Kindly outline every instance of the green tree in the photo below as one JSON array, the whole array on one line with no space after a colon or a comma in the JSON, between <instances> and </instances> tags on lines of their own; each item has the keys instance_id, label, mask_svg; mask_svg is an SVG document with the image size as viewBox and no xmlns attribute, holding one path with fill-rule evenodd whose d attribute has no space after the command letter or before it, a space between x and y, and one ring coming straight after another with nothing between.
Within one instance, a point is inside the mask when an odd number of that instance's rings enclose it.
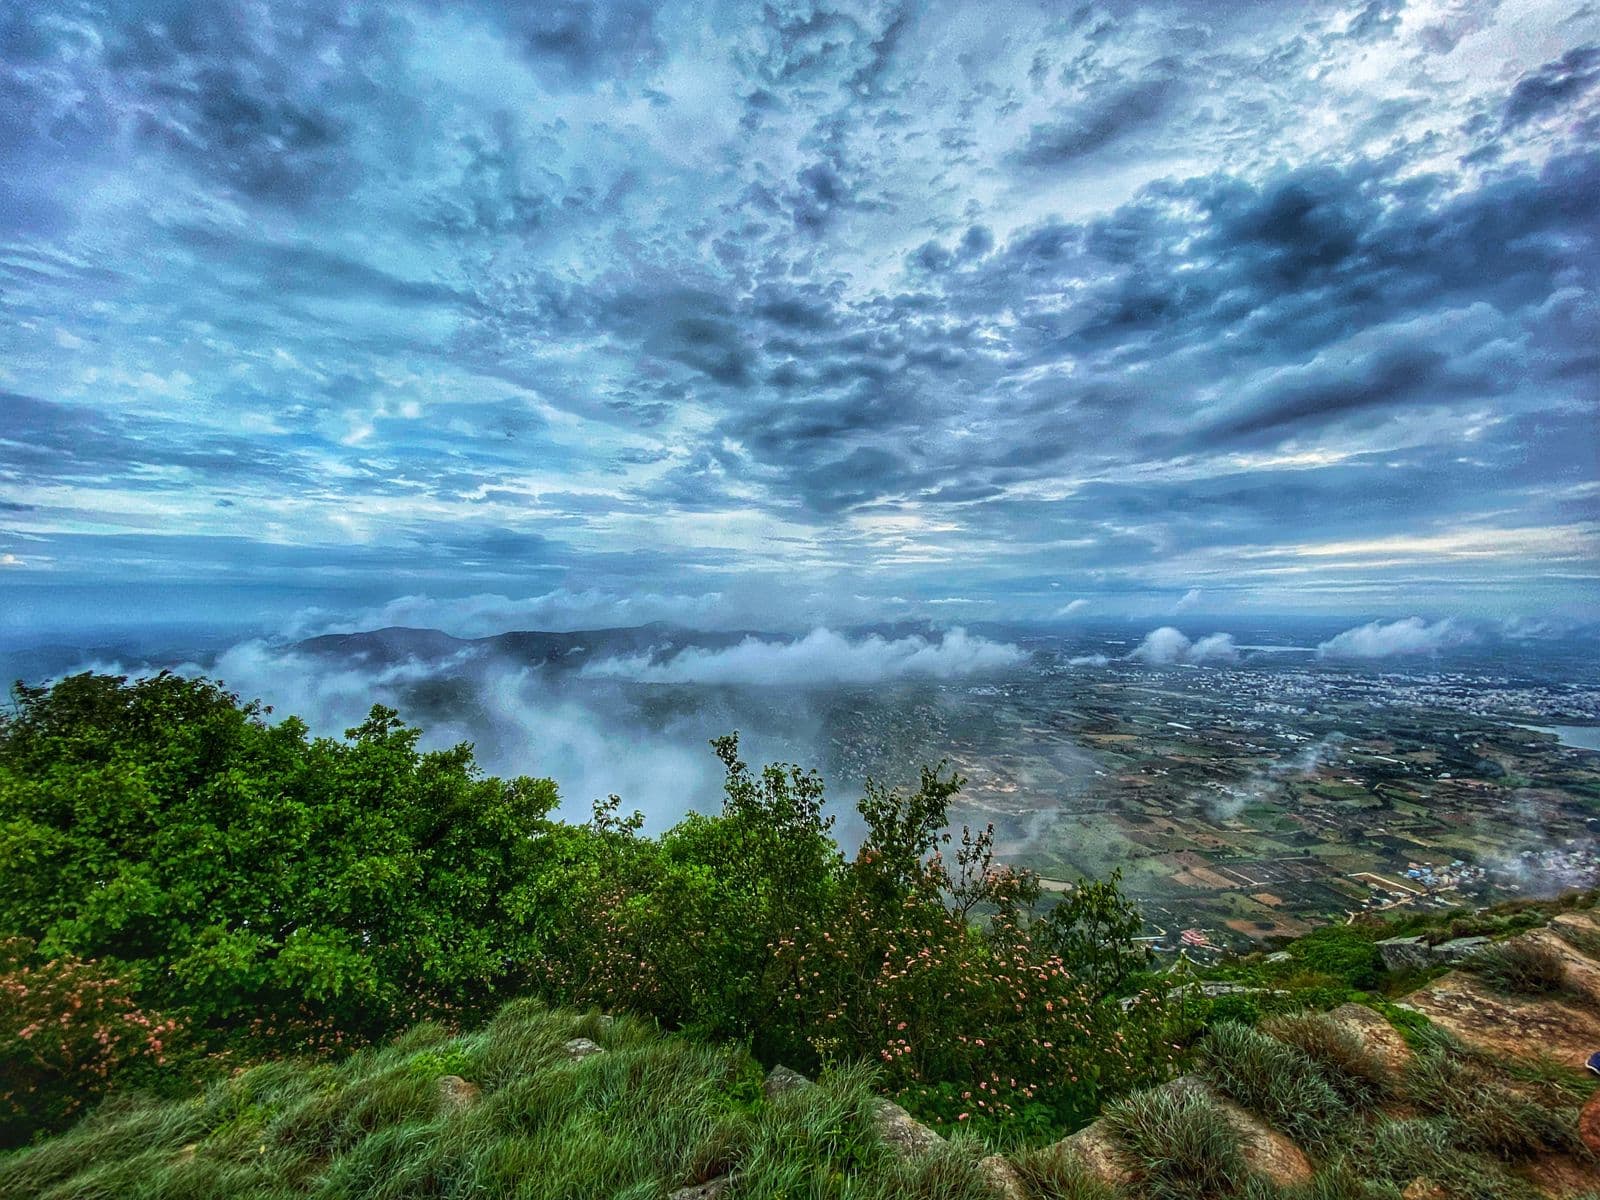
<instances>
[{"instance_id":1,"label":"green tree","mask_svg":"<svg viewBox=\"0 0 1600 1200\"><path fill-rule=\"evenodd\" d=\"M40 955L95 959L126 974L147 1002L183 1014L197 1030L223 1031L251 1021L259 1034L294 1035L322 1024L354 1039L377 1035L418 1014L480 1006L517 981L519 966L534 955L534 887L556 791L548 780L483 778L467 745L425 754L393 711L379 707L343 740L310 737L296 718L269 725L259 704L243 703L217 683L165 674L137 681L92 673L71 677L49 688L16 687L12 711L0 717L0 873L16 884L0 892L0 933L37 941Z\"/></svg>"},{"instance_id":2,"label":"green tree","mask_svg":"<svg viewBox=\"0 0 1600 1200\"><path fill-rule=\"evenodd\" d=\"M1135 940L1143 929L1143 919L1135 905L1120 890L1121 871L1114 871L1106 881L1083 881L1036 924L1036 937L1057 954L1074 974L1100 996L1110 995L1124 987L1129 977L1149 963L1149 949Z\"/></svg>"}]
</instances>

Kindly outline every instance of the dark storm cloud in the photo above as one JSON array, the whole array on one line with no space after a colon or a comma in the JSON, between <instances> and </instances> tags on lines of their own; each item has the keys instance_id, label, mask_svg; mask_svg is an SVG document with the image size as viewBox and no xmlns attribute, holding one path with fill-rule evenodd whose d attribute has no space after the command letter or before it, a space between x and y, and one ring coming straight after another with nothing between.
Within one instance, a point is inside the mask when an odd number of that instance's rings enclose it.
<instances>
[{"instance_id":1,"label":"dark storm cloud","mask_svg":"<svg viewBox=\"0 0 1600 1200\"><path fill-rule=\"evenodd\" d=\"M1558 60L1519 80L1507 99L1502 112L1503 129L1512 130L1527 122L1564 109L1600 83L1600 46L1589 45L1571 49Z\"/></svg>"},{"instance_id":2,"label":"dark storm cloud","mask_svg":"<svg viewBox=\"0 0 1600 1200\"><path fill-rule=\"evenodd\" d=\"M515 47L529 58L542 81L552 86L589 87L608 79L629 76L656 61L663 49L656 27L658 6L650 0L545 0L534 5L515 0L490 0L477 5L511 40Z\"/></svg>"},{"instance_id":3,"label":"dark storm cloud","mask_svg":"<svg viewBox=\"0 0 1600 1200\"><path fill-rule=\"evenodd\" d=\"M1071 106L1061 119L1033 127L1025 143L1012 153L1011 160L1025 169L1048 170L1069 165L1089 154L1111 148L1157 122L1173 103L1179 90L1172 79L1162 76L1132 83L1086 99L1082 104Z\"/></svg>"}]
</instances>

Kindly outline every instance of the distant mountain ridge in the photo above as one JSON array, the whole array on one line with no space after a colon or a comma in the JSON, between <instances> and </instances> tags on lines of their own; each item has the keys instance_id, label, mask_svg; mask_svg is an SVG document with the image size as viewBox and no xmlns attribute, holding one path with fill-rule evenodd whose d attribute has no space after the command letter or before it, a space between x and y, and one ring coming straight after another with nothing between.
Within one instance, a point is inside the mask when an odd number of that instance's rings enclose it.
<instances>
[{"instance_id":1,"label":"distant mountain ridge","mask_svg":"<svg viewBox=\"0 0 1600 1200\"><path fill-rule=\"evenodd\" d=\"M437 662L465 652L484 653L523 665L574 668L591 661L658 650L668 655L689 647L720 649L737 644L748 637L774 637L757 631L698 631L657 622L633 627L569 631L515 631L475 638L460 638L435 629L396 627L342 634L321 635L296 643L294 649L314 656L358 661L371 666L394 666L408 661Z\"/></svg>"},{"instance_id":2,"label":"distant mountain ridge","mask_svg":"<svg viewBox=\"0 0 1600 1200\"><path fill-rule=\"evenodd\" d=\"M408 661L439 662L465 652L480 652L527 666L578 668L590 661L655 652L665 658L686 649L721 650L751 638L784 643L806 635L746 629L712 631L692 629L659 621L636 626L570 631L514 631L474 638L460 638L436 629L397 626L349 633L320 635L294 643L293 650L324 658L358 661L368 666L395 666ZM895 622L851 627L837 631L851 640L875 636L891 640L915 636L938 641L944 631L924 622Z\"/></svg>"}]
</instances>

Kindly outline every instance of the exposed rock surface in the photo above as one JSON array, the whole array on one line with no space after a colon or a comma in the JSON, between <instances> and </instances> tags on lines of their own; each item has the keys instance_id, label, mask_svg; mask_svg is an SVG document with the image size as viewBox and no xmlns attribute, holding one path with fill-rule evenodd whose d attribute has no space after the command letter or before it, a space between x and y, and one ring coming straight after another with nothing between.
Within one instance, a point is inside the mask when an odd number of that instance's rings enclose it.
<instances>
[{"instance_id":1,"label":"exposed rock surface","mask_svg":"<svg viewBox=\"0 0 1600 1200\"><path fill-rule=\"evenodd\" d=\"M1367 1049L1378 1055L1392 1072L1398 1074L1412 1058L1412 1051L1399 1033L1381 1014L1363 1005L1347 1003L1331 1011L1330 1016L1356 1035Z\"/></svg>"},{"instance_id":2,"label":"exposed rock surface","mask_svg":"<svg viewBox=\"0 0 1600 1200\"><path fill-rule=\"evenodd\" d=\"M1128 1183L1132 1176L1118 1155L1116 1143L1103 1121L1097 1121L1055 1144L1058 1149L1075 1155L1088 1170L1110 1185L1119 1187Z\"/></svg>"},{"instance_id":3,"label":"exposed rock surface","mask_svg":"<svg viewBox=\"0 0 1600 1200\"><path fill-rule=\"evenodd\" d=\"M1600 967L1549 929L1536 929L1510 940L1553 948L1562 958L1567 970L1567 990L1547 996L1516 996L1499 993L1471 971L1454 970L1407 997L1407 1003L1462 1040L1497 1054L1525 1057L1548 1055L1570 1066L1581 1066L1589 1054L1600 1048ZM1581 920L1596 929L1590 914L1565 914L1575 921Z\"/></svg>"},{"instance_id":4,"label":"exposed rock surface","mask_svg":"<svg viewBox=\"0 0 1600 1200\"><path fill-rule=\"evenodd\" d=\"M986 1174L995 1193L1005 1200L1029 1200L1029 1194L1015 1168L1001 1155L990 1155L981 1160L980 1165Z\"/></svg>"},{"instance_id":5,"label":"exposed rock surface","mask_svg":"<svg viewBox=\"0 0 1600 1200\"><path fill-rule=\"evenodd\" d=\"M1600 1092L1597 1092L1584 1107L1580 1115L1578 1127L1579 1134L1585 1145L1595 1153L1600 1154Z\"/></svg>"},{"instance_id":6,"label":"exposed rock surface","mask_svg":"<svg viewBox=\"0 0 1600 1200\"><path fill-rule=\"evenodd\" d=\"M875 1122L878 1133L887 1144L903 1156L909 1156L924 1153L942 1143L944 1139L931 1129L917 1121L901 1106L891 1101L883 1100L878 1103L875 1114Z\"/></svg>"},{"instance_id":7,"label":"exposed rock surface","mask_svg":"<svg viewBox=\"0 0 1600 1200\"><path fill-rule=\"evenodd\" d=\"M576 1061L592 1055L603 1053L605 1049L589 1038L579 1037L566 1042L564 1048L569 1057Z\"/></svg>"},{"instance_id":8,"label":"exposed rock surface","mask_svg":"<svg viewBox=\"0 0 1600 1200\"><path fill-rule=\"evenodd\" d=\"M1183 1076L1166 1087L1196 1092L1207 1097L1223 1111L1239 1136L1241 1151L1248 1166L1280 1186L1295 1186L1308 1182L1313 1174L1309 1159L1289 1138L1262 1122L1258 1117L1219 1094L1202 1080L1192 1076Z\"/></svg>"},{"instance_id":9,"label":"exposed rock surface","mask_svg":"<svg viewBox=\"0 0 1600 1200\"><path fill-rule=\"evenodd\" d=\"M779 1065L772 1068L765 1080L763 1087L765 1094L769 1100L792 1091L808 1089L816 1085L807 1077L784 1066Z\"/></svg>"},{"instance_id":10,"label":"exposed rock surface","mask_svg":"<svg viewBox=\"0 0 1600 1200\"><path fill-rule=\"evenodd\" d=\"M1459 963L1491 945L1491 939L1484 936L1470 936L1455 939L1441 943L1431 948L1435 961L1453 964Z\"/></svg>"},{"instance_id":11,"label":"exposed rock surface","mask_svg":"<svg viewBox=\"0 0 1600 1200\"><path fill-rule=\"evenodd\" d=\"M1377 948L1385 968L1391 971L1399 971L1425 968L1433 964L1432 949L1422 936L1390 938L1377 942Z\"/></svg>"},{"instance_id":12,"label":"exposed rock surface","mask_svg":"<svg viewBox=\"0 0 1600 1200\"><path fill-rule=\"evenodd\" d=\"M727 1192L732 1185L731 1179L725 1176L702 1183L682 1188L670 1193L668 1200L716 1200Z\"/></svg>"},{"instance_id":13,"label":"exposed rock surface","mask_svg":"<svg viewBox=\"0 0 1600 1200\"><path fill-rule=\"evenodd\" d=\"M468 1081L457 1075L446 1075L439 1078L438 1085L441 1107L447 1111L460 1111L471 1107L481 1095L481 1090L478 1085Z\"/></svg>"}]
</instances>

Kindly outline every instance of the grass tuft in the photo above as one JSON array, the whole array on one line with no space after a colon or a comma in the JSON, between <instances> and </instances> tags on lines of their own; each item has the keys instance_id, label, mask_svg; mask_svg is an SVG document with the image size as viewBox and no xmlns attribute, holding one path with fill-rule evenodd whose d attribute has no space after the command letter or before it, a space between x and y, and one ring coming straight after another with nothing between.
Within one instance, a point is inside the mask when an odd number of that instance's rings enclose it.
<instances>
[{"instance_id":1,"label":"grass tuft","mask_svg":"<svg viewBox=\"0 0 1600 1200\"><path fill-rule=\"evenodd\" d=\"M1152 1200L1215 1200L1236 1194L1245 1186L1249 1173L1241 1150L1239 1135L1220 1107L1197 1090L1166 1087L1134 1095L1109 1106L1104 1117L1140 1187L1140 1194Z\"/></svg>"},{"instance_id":2,"label":"grass tuft","mask_svg":"<svg viewBox=\"0 0 1600 1200\"><path fill-rule=\"evenodd\" d=\"M1041 1200L1117 1200L1117 1190L1103 1180L1074 1152L1056 1144L1021 1152L1012 1158L1012 1164L1031 1196Z\"/></svg>"},{"instance_id":3,"label":"grass tuft","mask_svg":"<svg viewBox=\"0 0 1600 1200\"><path fill-rule=\"evenodd\" d=\"M1530 996L1546 996L1562 992L1567 987L1567 972L1563 957L1555 948L1539 943L1520 939L1490 946L1474 956L1467 964L1492 988L1508 994Z\"/></svg>"},{"instance_id":4,"label":"grass tuft","mask_svg":"<svg viewBox=\"0 0 1600 1200\"><path fill-rule=\"evenodd\" d=\"M1239 1024L1224 1023L1214 1027L1200 1049L1200 1071L1218 1090L1244 1107L1255 1111L1310 1151L1324 1152L1345 1134L1351 1113L1350 1106L1312 1058L1301 1050L1259 1030Z\"/></svg>"},{"instance_id":5,"label":"grass tuft","mask_svg":"<svg viewBox=\"0 0 1600 1200\"><path fill-rule=\"evenodd\" d=\"M1555 1152L1587 1154L1577 1135L1577 1106L1567 1103L1558 1087L1531 1088L1530 1094L1508 1086L1481 1063L1440 1048L1422 1053L1409 1067L1406 1079L1407 1096L1418 1106L1443 1118L1440 1126L1453 1148L1489 1154L1506 1161L1520 1161Z\"/></svg>"},{"instance_id":6,"label":"grass tuft","mask_svg":"<svg viewBox=\"0 0 1600 1200\"><path fill-rule=\"evenodd\" d=\"M1265 1032L1296 1049L1319 1067L1327 1081L1347 1104L1358 1110L1367 1111L1379 1106L1395 1089L1397 1081L1387 1062L1364 1043L1358 1034L1328 1015L1320 1013L1302 1013L1269 1019L1262 1027Z\"/></svg>"}]
</instances>

